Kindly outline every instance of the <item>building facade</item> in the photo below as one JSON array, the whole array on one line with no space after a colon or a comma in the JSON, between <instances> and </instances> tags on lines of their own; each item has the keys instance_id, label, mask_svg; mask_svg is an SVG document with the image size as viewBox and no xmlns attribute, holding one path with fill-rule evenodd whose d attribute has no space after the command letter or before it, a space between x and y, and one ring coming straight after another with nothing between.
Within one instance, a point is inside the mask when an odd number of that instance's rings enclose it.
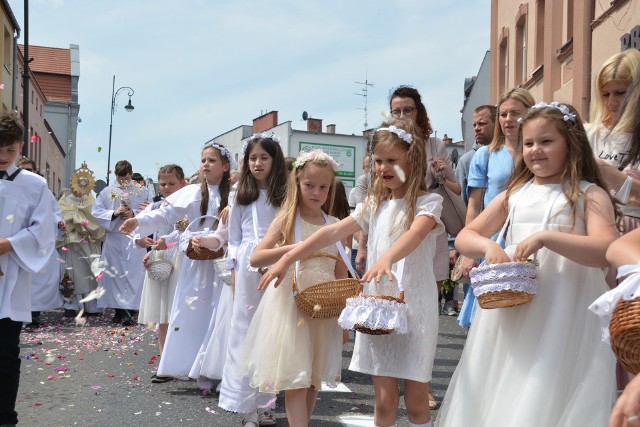
<instances>
[{"instance_id":1,"label":"building facade","mask_svg":"<svg viewBox=\"0 0 640 427\"><path fill-rule=\"evenodd\" d=\"M34 74L29 68L30 79L28 96L29 100L29 125L25 130L28 136L27 156L36 163L36 171L46 179L49 187L55 196L59 196L64 185L65 171L65 151L61 145L53 129L47 119L45 109L48 99ZM21 78L15 83L18 88L16 102L14 108L23 117L23 107L24 85ZM24 58L20 50L17 57L19 71L24 69Z\"/></svg>"},{"instance_id":2,"label":"building facade","mask_svg":"<svg viewBox=\"0 0 640 427\"><path fill-rule=\"evenodd\" d=\"M536 101L559 101L573 104L586 122L589 117L589 109L593 97L592 82L602 63L610 56L627 48L640 48L640 2L633 0L596 1L590 0L491 0L491 82L490 87L491 103L495 103L501 94L510 89L520 86L530 90Z\"/></svg>"},{"instance_id":3,"label":"building facade","mask_svg":"<svg viewBox=\"0 0 640 427\"><path fill-rule=\"evenodd\" d=\"M79 46L71 43L69 49L29 45L29 56L34 59L29 63L29 67L38 83L47 98L44 107L44 116L58 140L65 154L63 177L63 185L68 186L76 164L76 141L78 121L78 117L80 106L78 102L78 86L80 71Z\"/></svg>"},{"instance_id":4,"label":"building facade","mask_svg":"<svg viewBox=\"0 0 640 427\"><path fill-rule=\"evenodd\" d=\"M472 78L467 79L468 84L465 84L464 97L464 103L461 112L462 137L464 143L463 152L470 150L473 146L475 142L475 133L473 127L473 115L475 108L484 105L491 104L490 87L490 81L491 77L490 70L490 52L487 51L482 62L477 75Z\"/></svg>"},{"instance_id":5,"label":"building facade","mask_svg":"<svg viewBox=\"0 0 640 427\"><path fill-rule=\"evenodd\" d=\"M307 118L307 130L293 129L291 120L278 123L278 111L271 111L254 119L252 126L242 125L211 139L223 145L232 152L240 164L242 160L241 156L242 140L255 133L264 132L272 132L280 138L285 156L297 157L300 151L315 149L321 149L333 156L340 165L337 175L343 183L347 192L355 185L355 181L362 173L361 169L362 161L366 153L366 146L367 140L365 136L337 134L335 125L331 124L326 126L326 131L323 131L322 119Z\"/></svg>"}]
</instances>

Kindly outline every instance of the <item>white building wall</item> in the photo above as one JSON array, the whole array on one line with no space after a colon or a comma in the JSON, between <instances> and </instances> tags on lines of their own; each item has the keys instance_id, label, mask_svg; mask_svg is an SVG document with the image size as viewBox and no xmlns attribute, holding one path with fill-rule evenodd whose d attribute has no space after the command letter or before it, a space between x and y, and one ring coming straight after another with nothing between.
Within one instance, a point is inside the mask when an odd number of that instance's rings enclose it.
<instances>
[{"instance_id":1,"label":"white building wall","mask_svg":"<svg viewBox=\"0 0 640 427\"><path fill-rule=\"evenodd\" d=\"M474 109L481 105L490 104L490 52L487 51L478 72L476 80L462 109L462 134L465 145L465 152L471 149L475 141L473 127L473 113Z\"/></svg>"}]
</instances>

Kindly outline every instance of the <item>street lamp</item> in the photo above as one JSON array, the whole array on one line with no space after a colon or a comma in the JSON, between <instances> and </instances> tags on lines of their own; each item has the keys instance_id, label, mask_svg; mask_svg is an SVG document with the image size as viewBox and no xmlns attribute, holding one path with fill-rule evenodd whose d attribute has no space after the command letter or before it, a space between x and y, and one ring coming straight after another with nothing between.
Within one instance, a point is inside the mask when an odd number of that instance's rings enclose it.
<instances>
[{"instance_id":1,"label":"street lamp","mask_svg":"<svg viewBox=\"0 0 640 427\"><path fill-rule=\"evenodd\" d=\"M109 185L110 167L111 146L112 138L112 131L113 117L115 112L116 100L118 95L121 90L127 90L129 98L128 104L124 108L127 112L131 112L135 109L131 102L131 97L134 93L134 90L130 87L121 87L115 91L115 74L113 77L112 91L111 106L110 129L109 134L108 153L107 176L106 182L107 186Z\"/></svg>"}]
</instances>

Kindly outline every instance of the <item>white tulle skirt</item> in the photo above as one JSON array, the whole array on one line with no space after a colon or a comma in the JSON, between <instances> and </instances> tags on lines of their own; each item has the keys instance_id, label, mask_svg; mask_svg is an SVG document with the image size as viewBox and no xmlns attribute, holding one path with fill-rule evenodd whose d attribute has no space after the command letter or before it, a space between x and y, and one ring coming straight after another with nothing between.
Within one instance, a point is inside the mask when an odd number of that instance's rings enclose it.
<instances>
[{"instance_id":1,"label":"white tulle skirt","mask_svg":"<svg viewBox=\"0 0 640 427\"><path fill-rule=\"evenodd\" d=\"M243 352L245 356L243 364L249 373L250 384L263 392L273 392L282 390L315 387L319 390L323 381L331 385L340 381L341 371L342 330L335 319L311 319L299 310L293 298L290 271L279 287L269 286L258 307L247 333ZM299 289L304 289L312 284L313 279L305 275L303 270L300 275Z\"/></svg>"}]
</instances>

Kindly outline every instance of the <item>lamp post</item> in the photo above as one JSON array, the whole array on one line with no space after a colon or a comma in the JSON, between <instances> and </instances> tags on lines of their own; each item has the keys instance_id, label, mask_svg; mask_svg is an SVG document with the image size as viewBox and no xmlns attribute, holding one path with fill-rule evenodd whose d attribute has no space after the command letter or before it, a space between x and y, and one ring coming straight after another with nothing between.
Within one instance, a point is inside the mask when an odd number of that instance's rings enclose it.
<instances>
[{"instance_id":1,"label":"lamp post","mask_svg":"<svg viewBox=\"0 0 640 427\"><path fill-rule=\"evenodd\" d=\"M127 90L129 98L128 104L123 108L128 112L134 111L134 107L131 103L131 97L134 93L134 90L130 87L121 87L115 91L115 74L113 77L112 91L111 106L110 129L109 134L108 153L107 176L106 182L107 186L109 185L110 169L111 144L112 140L112 131L113 117L115 112L116 100L118 95L121 90Z\"/></svg>"}]
</instances>

